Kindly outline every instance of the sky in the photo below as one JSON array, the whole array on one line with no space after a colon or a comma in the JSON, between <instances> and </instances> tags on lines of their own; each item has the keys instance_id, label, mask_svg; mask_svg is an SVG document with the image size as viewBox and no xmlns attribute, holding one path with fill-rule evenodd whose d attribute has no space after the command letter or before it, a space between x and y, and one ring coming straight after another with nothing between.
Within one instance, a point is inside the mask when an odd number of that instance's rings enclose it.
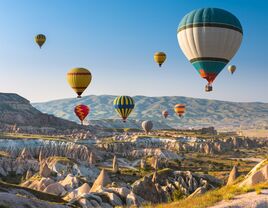
<instances>
[{"instance_id":1,"label":"sky","mask_svg":"<svg viewBox=\"0 0 268 208\"><path fill-rule=\"evenodd\" d=\"M264 0L109 0L48 0L44 1L32 0L0 0L0 92L16 93L26 98L32 102L39 102L76 96L66 81L66 73L73 67L83 67L89 69L94 77L84 95L101 95L106 94L117 95L176 96L182 96L235 101L253 101L268 102L268 70L266 65L268 42L268 1ZM237 71L232 77L225 68L217 78L213 86L213 92L208 93L204 91L206 81L202 79L184 55L178 45L176 30L182 17L192 10L204 7L215 7L227 10L234 14L241 22L244 32L243 40L240 49L230 63L237 65ZM153 54L157 51L166 51L167 59L161 70L153 60ZM47 40L41 51L34 41L34 36L39 33L47 35Z\"/></svg>"}]
</instances>

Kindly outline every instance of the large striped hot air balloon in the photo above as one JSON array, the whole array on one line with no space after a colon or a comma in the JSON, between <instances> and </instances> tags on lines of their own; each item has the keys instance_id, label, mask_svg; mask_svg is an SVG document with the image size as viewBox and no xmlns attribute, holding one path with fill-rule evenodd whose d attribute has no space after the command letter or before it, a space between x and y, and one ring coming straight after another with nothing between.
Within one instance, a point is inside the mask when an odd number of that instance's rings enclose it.
<instances>
[{"instance_id":1,"label":"large striped hot air balloon","mask_svg":"<svg viewBox=\"0 0 268 208\"><path fill-rule=\"evenodd\" d=\"M67 80L69 84L77 94L78 96L76 97L81 98L81 95L91 82L92 78L91 72L88 70L84 68L72 68L67 74Z\"/></svg>"},{"instance_id":2,"label":"large striped hot air balloon","mask_svg":"<svg viewBox=\"0 0 268 208\"><path fill-rule=\"evenodd\" d=\"M166 54L163 52L157 52L154 54L154 58L155 62L159 65L160 68L165 61L166 59Z\"/></svg>"},{"instance_id":3,"label":"large striped hot air balloon","mask_svg":"<svg viewBox=\"0 0 268 208\"><path fill-rule=\"evenodd\" d=\"M147 134L152 130L153 126L153 122L149 120L145 121L142 122L142 127L146 134Z\"/></svg>"},{"instance_id":4,"label":"large striped hot air balloon","mask_svg":"<svg viewBox=\"0 0 268 208\"><path fill-rule=\"evenodd\" d=\"M43 44L44 44L46 40L46 36L42 34L39 34L35 36L35 41L39 46L41 48Z\"/></svg>"},{"instance_id":5,"label":"large striped hot air balloon","mask_svg":"<svg viewBox=\"0 0 268 208\"><path fill-rule=\"evenodd\" d=\"M77 105L74 109L74 111L77 116L80 120L81 121L81 125L83 125L83 121L89 113L90 111L89 107L85 105L81 104L79 105Z\"/></svg>"},{"instance_id":6,"label":"large striped hot air balloon","mask_svg":"<svg viewBox=\"0 0 268 208\"><path fill-rule=\"evenodd\" d=\"M163 110L165 111L162 111L162 114L164 118L167 118L169 114L167 110Z\"/></svg>"},{"instance_id":7,"label":"large striped hot air balloon","mask_svg":"<svg viewBox=\"0 0 268 208\"><path fill-rule=\"evenodd\" d=\"M184 104L177 104L174 106L174 110L176 114L180 117L183 117L185 112L185 108L186 109Z\"/></svg>"},{"instance_id":8,"label":"large striped hot air balloon","mask_svg":"<svg viewBox=\"0 0 268 208\"><path fill-rule=\"evenodd\" d=\"M125 122L126 122L127 117L128 117L134 108L135 104L133 99L129 96L119 96L114 100L113 104L115 109L122 118L124 123Z\"/></svg>"},{"instance_id":9,"label":"large striped hot air balloon","mask_svg":"<svg viewBox=\"0 0 268 208\"><path fill-rule=\"evenodd\" d=\"M243 29L238 19L231 13L222 9L214 8L201 8L193 11L184 16L179 25L177 32L177 36L180 47L187 58L200 74L202 78L206 79L208 83L206 87L206 91L212 91L212 84L217 76L235 54L240 46L243 34Z\"/></svg>"}]
</instances>

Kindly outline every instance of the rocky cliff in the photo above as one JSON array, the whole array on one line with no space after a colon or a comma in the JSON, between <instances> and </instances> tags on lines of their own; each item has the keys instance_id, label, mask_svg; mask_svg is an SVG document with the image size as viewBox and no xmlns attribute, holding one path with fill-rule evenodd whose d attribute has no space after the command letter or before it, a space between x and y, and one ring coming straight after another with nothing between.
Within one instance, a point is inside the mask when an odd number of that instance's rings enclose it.
<instances>
[{"instance_id":1,"label":"rocky cliff","mask_svg":"<svg viewBox=\"0 0 268 208\"><path fill-rule=\"evenodd\" d=\"M16 94L10 93L0 93L0 128L5 130L14 131L38 131L38 129L42 129L42 131L46 132L50 132L56 129L71 129L80 128L80 126L73 122L68 121L60 118L55 117L55 116L42 113L38 110L32 106L28 100Z\"/></svg>"}]
</instances>

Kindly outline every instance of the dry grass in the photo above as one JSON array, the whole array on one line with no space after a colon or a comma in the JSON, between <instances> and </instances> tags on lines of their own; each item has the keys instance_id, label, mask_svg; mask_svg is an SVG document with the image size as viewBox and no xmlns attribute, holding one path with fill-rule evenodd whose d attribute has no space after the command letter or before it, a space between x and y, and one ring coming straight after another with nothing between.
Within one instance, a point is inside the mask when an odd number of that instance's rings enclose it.
<instances>
[{"instance_id":1,"label":"dry grass","mask_svg":"<svg viewBox=\"0 0 268 208\"><path fill-rule=\"evenodd\" d=\"M268 138L268 130L262 129L258 129L260 130L242 130L243 137L244 136L250 137L263 138Z\"/></svg>"},{"instance_id":2,"label":"dry grass","mask_svg":"<svg viewBox=\"0 0 268 208\"><path fill-rule=\"evenodd\" d=\"M254 191L259 192L261 192L261 189L267 189L268 187L268 183L264 183L266 184L260 184L253 187L240 187L236 185L229 186L225 186L219 189L214 190L206 193L200 196L199 196L192 198L188 198L171 203L163 204L152 206L145 206L148 208L152 207L159 208L176 208L180 207L181 208L205 208L211 206L220 201L225 200L229 200L233 198L237 195Z\"/></svg>"}]
</instances>

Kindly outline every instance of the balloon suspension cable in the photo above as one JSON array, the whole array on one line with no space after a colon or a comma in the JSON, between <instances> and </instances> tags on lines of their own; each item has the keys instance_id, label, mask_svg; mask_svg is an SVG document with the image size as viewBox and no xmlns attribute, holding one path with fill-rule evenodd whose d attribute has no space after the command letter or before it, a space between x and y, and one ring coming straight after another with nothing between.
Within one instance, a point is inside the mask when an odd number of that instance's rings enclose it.
<instances>
[{"instance_id":1,"label":"balloon suspension cable","mask_svg":"<svg viewBox=\"0 0 268 208\"><path fill-rule=\"evenodd\" d=\"M81 125L83 125L83 121L81 121Z\"/></svg>"}]
</instances>

